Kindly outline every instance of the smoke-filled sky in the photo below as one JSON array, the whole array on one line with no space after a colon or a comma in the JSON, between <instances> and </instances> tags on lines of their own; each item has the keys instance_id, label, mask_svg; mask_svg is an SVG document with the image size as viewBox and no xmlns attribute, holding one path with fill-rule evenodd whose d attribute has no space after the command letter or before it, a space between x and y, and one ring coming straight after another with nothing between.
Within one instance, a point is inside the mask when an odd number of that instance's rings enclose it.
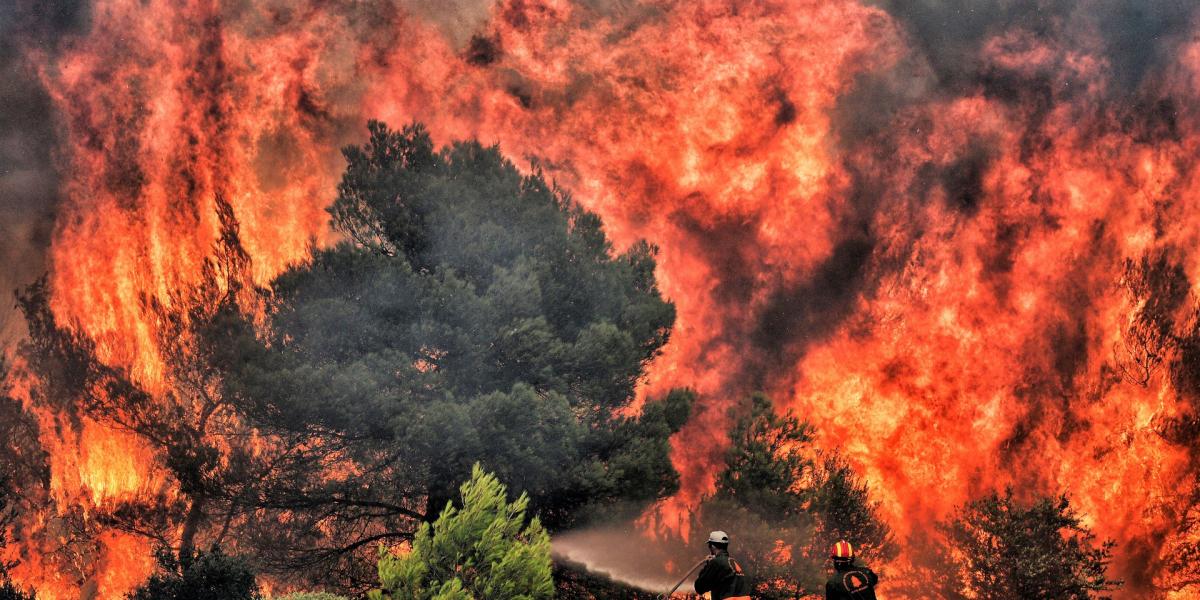
<instances>
[{"instance_id":1,"label":"smoke-filled sky","mask_svg":"<svg viewBox=\"0 0 1200 600\"><path fill-rule=\"evenodd\" d=\"M0 310L0 340L9 339L18 325L11 308L11 291L30 282L45 270L44 253L49 244L57 196L58 180L53 163L54 133L50 100L22 56L21 44L31 36L51 46L56 35L78 23L70 8L56 9L53 2L45 3L34 12L7 2L0 6L0 77L4 83L0 88L0 169L0 266L0 287L5 297Z\"/></svg>"},{"instance_id":2,"label":"smoke-filled sky","mask_svg":"<svg viewBox=\"0 0 1200 600\"><path fill-rule=\"evenodd\" d=\"M989 75L980 57L981 47L992 34L1017 26L1045 37L1067 36L1066 42L1102 56L1109 62L1114 95L1135 94L1142 79L1160 72L1189 33L1194 4L1185 0L1091 0L1087 2L1035 0L963 1L913 0L875 0L866 4L879 6L895 18L918 53L890 72L865 75L843 96L835 110L838 134L852 140L885 125L894 111L910 102L927 100L931 93L957 94L976 87ZM44 254L49 244L58 194L54 152L55 128L53 107L30 64L22 59L22 46L53 54L61 37L87 31L89 20L89 3L63 0L44 2L12 1L0 5L0 64L5 84L0 90L0 189L0 265L0 289L11 290L29 283L46 269ZM455 48L461 48L486 27L494 0L462 0L434 3L407 1L374 3L378 5L396 4L411 13L432 21ZM637 3L612 0L590 0L581 3L597 10L627 10ZM987 153L981 150L975 162L987 161ZM11 328L15 319L4 317Z\"/></svg>"},{"instance_id":3,"label":"smoke-filled sky","mask_svg":"<svg viewBox=\"0 0 1200 600\"><path fill-rule=\"evenodd\" d=\"M922 0L874 0L866 3L884 9L899 22L916 52L890 72L866 74L847 92L835 108L838 135L853 140L886 124L892 113L908 103L927 100L930 94L958 94L975 87L989 75L980 55L981 47L994 33L1016 27L1047 37L1066 37L1065 42L1107 59L1112 79L1111 95L1135 94L1141 81L1171 62L1176 47L1188 36L1194 5L1186 0L1091 0L1086 2L1038 0L956 1ZM54 114L49 99L28 62L22 60L22 46L53 54L62 37L88 30L89 3L64 0L41 2L14 0L0 5L0 69L6 84L0 89L0 206L0 289L11 290L27 284L47 269L43 256L49 244L58 194L54 147ZM463 48L472 36L485 30L494 0L474 0L432 3L405 0L373 3L383 6L393 4L433 22L455 48ZM589 0L580 3L596 11L630 11L638 3L614 0ZM988 155L982 149L973 160L974 168L981 169ZM0 329L10 331L15 319L4 316Z\"/></svg>"}]
</instances>

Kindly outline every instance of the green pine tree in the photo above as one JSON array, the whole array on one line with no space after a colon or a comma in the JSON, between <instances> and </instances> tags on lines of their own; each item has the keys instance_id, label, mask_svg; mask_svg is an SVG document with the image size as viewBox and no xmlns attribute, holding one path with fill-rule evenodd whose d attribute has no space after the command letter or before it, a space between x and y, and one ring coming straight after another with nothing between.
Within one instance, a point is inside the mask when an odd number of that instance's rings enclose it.
<instances>
[{"instance_id":1,"label":"green pine tree","mask_svg":"<svg viewBox=\"0 0 1200 600\"><path fill-rule=\"evenodd\" d=\"M209 551L201 551L177 557L173 551L163 550L158 557L160 569L145 583L127 596L128 600L206 600L219 598L223 600L258 600L262 598L255 574L240 557L225 555L219 547Z\"/></svg>"},{"instance_id":2,"label":"green pine tree","mask_svg":"<svg viewBox=\"0 0 1200 600\"><path fill-rule=\"evenodd\" d=\"M378 569L382 589L369 593L370 600L536 600L552 598L554 593L549 537L536 516L526 527L525 516L528 499L524 494L510 504L507 500L507 488L494 477L475 464L470 481L461 486L462 509L449 502L435 523L423 525L417 534L409 553L398 556L385 548L381 552Z\"/></svg>"},{"instance_id":3,"label":"green pine tree","mask_svg":"<svg viewBox=\"0 0 1200 600\"><path fill-rule=\"evenodd\" d=\"M221 396L249 423L289 451L246 492L231 497L248 499L256 516L244 535L263 540L258 560L276 570L303 572L312 584L349 590L374 583L373 555L359 551L383 540L409 540L422 522L434 520L478 462L517 495L528 493L529 506L552 531L575 526L598 506L648 504L674 493L680 480L670 460L670 437L687 421L692 394L676 392L631 411L645 367L668 340L675 308L662 298L654 278L655 248L640 242L618 251L606 238L601 221L537 171L525 175L496 148L465 141L436 151L425 128L415 124L396 131L372 122L367 143L346 149L348 166L331 211L334 229L348 241L313 253L312 260L280 276L271 285L272 308L265 332L235 311L218 318L201 335L224 384ZM332 476L325 466L331 454L358 467Z\"/></svg>"},{"instance_id":4,"label":"green pine tree","mask_svg":"<svg viewBox=\"0 0 1200 600\"><path fill-rule=\"evenodd\" d=\"M1107 572L1115 542L1098 540L1065 497L1037 497L1026 503L1015 500L1011 489L1002 494L993 493L962 506L951 520L938 525L935 536L920 536L909 543L925 558L897 579L899 591L910 595L947 600L1001 600L1012 598L1035 600L1105 600L1122 582L1108 579Z\"/></svg>"}]
</instances>

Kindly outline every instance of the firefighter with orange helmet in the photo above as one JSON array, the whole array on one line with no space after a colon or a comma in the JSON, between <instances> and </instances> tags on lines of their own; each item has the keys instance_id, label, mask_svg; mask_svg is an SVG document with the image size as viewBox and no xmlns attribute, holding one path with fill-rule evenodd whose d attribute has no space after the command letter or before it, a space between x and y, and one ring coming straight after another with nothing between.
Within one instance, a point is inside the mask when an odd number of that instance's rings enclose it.
<instances>
[{"instance_id":1,"label":"firefighter with orange helmet","mask_svg":"<svg viewBox=\"0 0 1200 600\"><path fill-rule=\"evenodd\" d=\"M745 574L736 560L730 557L728 552L729 538L725 532L715 531L710 534L707 544L710 555L697 577L694 586L697 593L711 592L711 600L750 600L750 587Z\"/></svg>"},{"instance_id":2,"label":"firefighter with orange helmet","mask_svg":"<svg viewBox=\"0 0 1200 600\"><path fill-rule=\"evenodd\" d=\"M865 566L855 564L855 554L852 545L845 541L838 541L831 550L831 558L833 562L834 572L826 583L825 600L876 600L875 588L878 582L878 576L870 569Z\"/></svg>"}]
</instances>

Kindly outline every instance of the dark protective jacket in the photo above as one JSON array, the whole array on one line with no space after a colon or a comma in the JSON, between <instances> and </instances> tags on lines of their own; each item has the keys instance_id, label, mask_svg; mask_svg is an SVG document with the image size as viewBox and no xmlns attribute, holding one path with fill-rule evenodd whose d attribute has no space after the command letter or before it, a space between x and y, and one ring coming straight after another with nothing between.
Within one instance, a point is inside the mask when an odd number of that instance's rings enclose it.
<instances>
[{"instance_id":1,"label":"dark protective jacket","mask_svg":"<svg viewBox=\"0 0 1200 600\"><path fill-rule=\"evenodd\" d=\"M697 593L711 592L712 600L750 599L750 585L740 565L726 552L722 551L711 557L703 567L697 577L695 587Z\"/></svg>"},{"instance_id":2,"label":"dark protective jacket","mask_svg":"<svg viewBox=\"0 0 1200 600\"><path fill-rule=\"evenodd\" d=\"M864 566L850 564L846 565L837 565L834 574L827 580L825 595L826 600L876 600L875 588L878 582L878 576L870 569Z\"/></svg>"}]
</instances>

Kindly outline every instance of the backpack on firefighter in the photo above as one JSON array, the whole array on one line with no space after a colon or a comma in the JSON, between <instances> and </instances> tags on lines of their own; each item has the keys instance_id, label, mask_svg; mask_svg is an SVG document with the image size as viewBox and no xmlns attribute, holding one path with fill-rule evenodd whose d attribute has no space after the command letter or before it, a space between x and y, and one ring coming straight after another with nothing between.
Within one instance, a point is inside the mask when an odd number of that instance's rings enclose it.
<instances>
[{"instance_id":1,"label":"backpack on firefighter","mask_svg":"<svg viewBox=\"0 0 1200 600\"><path fill-rule=\"evenodd\" d=\"M695 582L695 588L698 593L710 592L713 600L750 600L750 586L742 567L728 554L729 536L721 531L715 531L710 534L707 544L710 554Z\"/></svg>"},{"instance_id":2,"label":"backpack on firefighter","mask_svg":"<svg viewBox=\"0 0 1200 600\"><path fill-rule=\"evenodd\" d=\"M854 564L854 549L848 542L840 541L834 545L830 555L834 565L834 572L826 584L826 600L876 600L875 587L878 581L878 576L870 569L865 566Z\"/></svg>"}]
</instances>

